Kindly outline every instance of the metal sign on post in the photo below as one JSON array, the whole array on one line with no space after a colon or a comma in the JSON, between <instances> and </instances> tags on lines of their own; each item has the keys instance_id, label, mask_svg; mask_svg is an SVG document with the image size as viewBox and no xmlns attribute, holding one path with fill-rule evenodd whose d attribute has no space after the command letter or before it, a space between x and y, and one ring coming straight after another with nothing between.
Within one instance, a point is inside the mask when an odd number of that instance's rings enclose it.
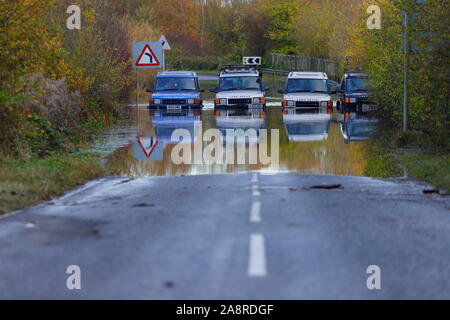
<instances>
[{"instance_id":1,"label":"metal sign on post","mask_svg":"<svg viewBox=\"0 0 450 320\"><path fill-rule=\"evenodd\" d=\"M137 42L133 44L133 68L139 69L156 68L164 68L164 62L163 51L161 46L159 42Z\"/></svg>"},{"instance_id":2,"label":"metal sign on post","mask_svg":"<svg viewBox=\"0 0 450 320\"><path fill-rule=\"evenodd\" d=\"M163 56L163 60L165 61L165 51L167 50L171 50L171 47L169 43L165 37L164 35L161 35L159 42L161 46L163 53L162 51ZM164 67L163 70L165 70L165 64L164 62Z\"/></svg>"},{"instance_id":3,"label":"metal sign on post","mask_svg":"<svg viewBox=\"0 0 450 320\"><path fill-rule=\"evenodd\" d=\"M169 43L165 37L166 36L162 35L159 40L160 43L162 47L162 50L171 50L171 47Z\"/></svg>"},{"instance_id":4,"label":"metal sign on post","mask_svg":"<svg viewBox=\"0 0 450 320\"><path fill-rule=\"evenodd\" d=\"M261 65L262 59L261 57L243 57L243 64L246 65Z\"/></svg>"},{"instance_id":5,"label":"metal sign on post","mask_svg":"<svg viewBox=\"0 0 450 320\"><path fill-rule=\"evenodd\" d=\"M165 61L164 60L163 51L160 42L156 41L157 42L137 42L133 43L132 48L133 66L136 70L136 103L137 113L138 129L139 127L139 89L140 91L139 82L139 69L164 68Z\"/></svg>"}]
</instances>

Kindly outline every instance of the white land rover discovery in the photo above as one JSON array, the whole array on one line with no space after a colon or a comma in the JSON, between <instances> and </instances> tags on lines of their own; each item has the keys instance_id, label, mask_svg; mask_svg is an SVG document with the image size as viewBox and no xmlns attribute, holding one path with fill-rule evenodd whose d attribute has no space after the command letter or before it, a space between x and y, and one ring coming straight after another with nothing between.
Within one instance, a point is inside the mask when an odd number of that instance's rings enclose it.
<instances>
[{"instance_id":1,"label":"white land rover discovery","mask_svg":"<svg viewBox=\"0 0 450 320\"><path fill-rule=\"evenodd\" d=\"M258 69L252 66L228 66L222 68L219 77L219 86L209 91L216 93L216 95L214 103L216 108L235 108L239 107L264 108L266 104L265 94L268 89L263 87L262 76Z\"/></svg>"},{"instance_id":2,"label":"white land rover discovery","mask_svg":"<svg viewBox=\"0 0 450 320\"><path fill-rule=\"evenodd\" d=\"M331 92L330 88L330 84L326 73L318 72L291 72L288 76L284 90L278 91L283 94L282 107L286 109L303 109L307 111L325 113L332 113L332 109L333 105L332 96L336 92Z\"/></svg>"}]
</instances>

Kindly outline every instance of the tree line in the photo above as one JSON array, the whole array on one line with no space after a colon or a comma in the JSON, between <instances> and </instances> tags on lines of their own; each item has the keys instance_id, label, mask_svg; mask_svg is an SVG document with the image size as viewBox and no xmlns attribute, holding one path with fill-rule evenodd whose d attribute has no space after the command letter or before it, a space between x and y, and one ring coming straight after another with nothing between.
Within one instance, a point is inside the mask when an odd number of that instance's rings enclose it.
<instances>
[{"instance_id":1,"label":"tree line","mask_svg":"<svg viewBox=\"0 0 450 320\"><path fill-rule=\"evenodd\" d=\"M372 85L382 112L380 116L396 128L401 127L403 54L402 49L402 11L406 2L408 9L418 17L413 22L411 36L418 48L411 58L411 89L410 128L414 139L447 149L449 144L448 71L448 1L426 0L423 4L413 0L138 0L14 0L0 0L0 148L1 152L44 155L59 150L67 150L84 141L93 133L120 118L124 102L128 101L134 82L134 75L131 65L130 47L133 41L157 40L161 34L165 34L173 49L168 54L168 65L175 68L194 69L215 69L222 62L238 62L243 55L262 56L272 52L325 58L339 62L342 70L346 67L367 71L372 79ZM67 30L66 25L66 8L73 4L79 5L82 13L82 30ZM381 30L370 30L366 26L369 5L379 5L382 13Z\"/></svg>"}]
</instances>

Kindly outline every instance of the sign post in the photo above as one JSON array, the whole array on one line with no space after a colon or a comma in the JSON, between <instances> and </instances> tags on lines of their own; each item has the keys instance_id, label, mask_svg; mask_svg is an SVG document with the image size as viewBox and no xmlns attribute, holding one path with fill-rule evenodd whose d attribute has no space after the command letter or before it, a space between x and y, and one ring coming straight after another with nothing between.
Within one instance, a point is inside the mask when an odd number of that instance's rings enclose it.
<instances>
[{"instance_id":1,"label":"sign post","mask_svg":"<svg viewBox=\"0 0 450 320\"><path fill-rule=\"evenodd\" d=\"M136 105L137 113L138 129L140 120L139 117L139 92L140 88L139 83L139 69L162 68L164 63L163 51L161 46L159 42L134 42L132 48L133 66L136 70Z\"/></svg>"},{"instance_id":2,"label":"sign post","mask_svg":"<svg viewBox=\"0 0 450 320\"><path fill-rule=\"evenodd\" d=\"M405 133L408 129L409 95L409 85L408 81L409 77L409 56L410 52L409 29L409 14L407 6L404 6L402 14L403 14L404 36L404 76L403 74L404 82L404 90L403 113L403 130Z\"/></svg>"}]
</instances>

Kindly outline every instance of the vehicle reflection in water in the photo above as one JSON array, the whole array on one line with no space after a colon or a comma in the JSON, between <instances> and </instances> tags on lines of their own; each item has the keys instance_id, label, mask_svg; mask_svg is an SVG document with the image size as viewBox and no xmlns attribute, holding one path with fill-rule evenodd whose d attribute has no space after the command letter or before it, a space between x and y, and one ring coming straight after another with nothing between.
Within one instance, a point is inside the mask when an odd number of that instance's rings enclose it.
<instances>
[{"instance_id":1,"label":"vehicle reflection in water","mask_svg":"<svg viewBox=\"0 0 450 320\"><path fill-rule=\"evenodd\" d=\"M366 113L352 113L346 112L342 117L340 125L341 132L345 142L346 143L358 141L366 141L372 139L377 129L378 121L372 114Z\"/></svg>"},{"instance_id":2,"label":"vehicle reflection in water","mask_svg":"<svg viewBox=\"0 0 450 320\"><path fill-rule=\"evenodd\" d=\"M367 142L363 141L368 137L367 133L375 129L375 120L359 118L356 122L351 117L340 123L339 115L317 114L307 115L300 113L284 114L281 107L268 107L263 110L223 110L205 109L191 113L168 113L164 111L155 111L150 113L144 106L140 111L139 124L139 136L157 138L161 153L157 155L156 147L152 157L139 159L134 158L135 143L118 150L108 159L107 168L112 175L130 176L134 177L225 173L239 172L257 170L269 170L290 171L302 173L352 175L364 175L364 170L366 166L365 153ZM225 164L221 165L193 164L186 164L176 165L171 158L171 154L178 141L172 139L172 132L181 127L191 133L192 140L185 142L193 144L201 143L198 133L204 132L211 128L218 128L223 134L228 129L241 129L245 131L249 129L268 129L268 141L270 141L270 130L279 129L279 168L273 168L268 165L251 165ZM341 133L341 125L350 142L356 140L355 136L359 136L360 143L354 143L346 144ZM143 145L148 148L151 144L151 139L143 140ZM203 142L200 150L204 150L209 143ZM257 135L259 147L263 143ZM354 129L360 127L365 125L364 129Z\"/></svg>"},{"instance_id":3,"label":"vehicle reflection in water","mask_svg":"<svg viewBox=\"0 0 450 320\"><path fill-rule=\"evenodd\" d=\"M201 122L201 111L189 111L187 110L175 112L164 110L151 110L150 113L152 124L159 141L160 141L166 146L169 144L177 144L181 141L172 137L173 132L178 129L185 129L189 133L190 141L182 141L185 143L190 143L195 141Z\"/></svg>"},{"instance_id":4,"label":"vehicle reflection in water","mask_svg":"<svg viewBox=\"0 0 450 320\"><path fill-rule=\"evenodd\" d=\"M325 113L308 113L298 109L296 110L285 110L283 112L283 122L290 141L296 142L317 141L323 141L327 139L330 127L331 119L331 114Z\"/></svg>"},{"instance_id":5,"label":"vehicle reflection in water","mask_svg":"<svg viewBox=\"0 0 450 320\"><path fill-rule=\"evenodd\" d=\"M240 143L245 142L246 144L253 143L259 144L260 140L260 129L266 128L265 121L265 113L263 108L234 108L230 109L215 109L216 125L222 134L223 143ZM231 130L234 131L236 135L244 137L238 138L226 133Z\"/></svg>"}]
</instances>

